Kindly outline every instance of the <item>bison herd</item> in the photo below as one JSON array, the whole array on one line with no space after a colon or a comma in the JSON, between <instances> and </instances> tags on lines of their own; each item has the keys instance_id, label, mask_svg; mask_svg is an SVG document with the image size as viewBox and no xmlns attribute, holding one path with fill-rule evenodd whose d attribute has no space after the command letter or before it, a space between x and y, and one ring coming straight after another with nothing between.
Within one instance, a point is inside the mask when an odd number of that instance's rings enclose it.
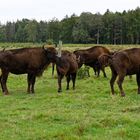
<instances>
[{"instance_id":1,"label":"bison herd","mask_svg":"<svg viewBox=\"0 0 140 140\"><path fill-rule=\"evenodd\" d=\"M131 75L136 74L136 79L138 87L138 94L140 94L140 50L139 48L135 48L123 50L115 52L110 52L107 48L100 46L96 46L86 49L75 50L74 52L66 51L68 50L63 50L59 53L56 48L52 47L43 47L45 46L38 48L24 48L8 50L4 50L0 52L0 66L1 72L0 81L2 89L2 91L5 95L9 94L9 92L6 84L9 73L17 74L27 74L27 81L28 85L27 90L28 93L34 93L34 87L36 79L36 77L41 75L45 69L51 63L56 64L56 69L58 77L58 92L61 92L62 90L61 82L63 77L66 76L67 86L66 88L68 91L69 87L69 83L71 79L73 84L73 89L75 89L75 83L77 71L83 64L92 67L98 77L101 69L106 78L105 67L108 66L111 68L112 76L110 81L110 85L112 94L115 94L114 89L114 83L118 75L118 79L117 82L121 95L121 96L125 96L125 93L122 87L123 80L126 75Z\"/></svg>"}]
</instances>

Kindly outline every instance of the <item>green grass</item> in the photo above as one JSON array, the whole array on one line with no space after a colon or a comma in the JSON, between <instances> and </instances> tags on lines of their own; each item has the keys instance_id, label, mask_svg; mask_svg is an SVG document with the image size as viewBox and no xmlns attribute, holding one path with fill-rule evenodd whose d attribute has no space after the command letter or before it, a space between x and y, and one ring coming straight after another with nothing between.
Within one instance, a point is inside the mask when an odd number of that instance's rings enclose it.
<instances>
[{"instance_id":1,"label":"green grass","mask_svg":"<svg viewBox=\"0 0 140 140\"><path fill-rule=\"evenodd\" d=\"M0 48L7 48L5 49L15 48L30 47L40 47L44 45L44 43L40 44L41 43L1 43L0 41ZM73 50L83 48L81 49L94 46L98 45L96 44L63 44L63 49ZM99 45L109 48L111 50L119 50L129 48L136 47L140 47L140 45L117 45L103 44L99 44Z\"/></svg>"},{"instance_id":2,"label":"green grass","mask_svg":"<svg viewBox=\"0 0 140 140\"><path fill-rule=\"evenodd\" d=\"M51 77L51 68L48 68L45 72L43 76L37 79L35 89L36 92L34 96L26 93L26 76L24 75L17 76L10 74L8 81L8 87L10 92L9 96L0 95L0 139L5 140L9 139L12 140L46 140L50 139L65 140L71 140L75 139L84 140L106 140L110 139L117 140L127 140L131 139L136 140L140 139L140 119L139 121L140 113L140 97L137 93L137 88L134 75L131 81L127 76L123 85L126 93L126 97L122 98L119 93L117 86L115 86L116 91L116 95L112 96L110 93L109 81L110 77L110 71L107 67L107 74L109 78L105 79L102 75L98 78L92 75L92 70L90 70L91 77L79 80L77 78L76 84L76 88L73 92L72 87L69 91L65 91L66 85L65 79L63 79L63 92L60 94L57 93L57 79Z\"/></svg>"},{"instance_id":3,"label":"green grass","mask_svg":"<svg viewBox=\"0 0 140 140\"><path fill-rule=\"evenodd\" d=\"M7 83L10 94L9 96L4 96L0 91L0 140L68 140L140 140L140 95L137 95L137 87L135 77L134 75L132 81L126 76L123 86L127 97L121 97L116 83L115 86L116 95L112 96L110 92L109 80L111 76L109 67L106 71L108 78L104 78L102 72L99 78L93 76L93 72L91 68L90 73L91 77L83 79L77 79L76 84L76 89L72 91L72 84L69 91L66 90L66 81L64 78L62 84L63 92L60 94L57 93L57 79L51 77L51 68L49 67L44 73L42 77L37 78L35 88L35 95L29 94L26 93L27 84L26 75L21 75L17 76L12 74L11 73L8 79L8 83ZM116 48L119 46L115 46Z\"/></svg>"}]
</instances>

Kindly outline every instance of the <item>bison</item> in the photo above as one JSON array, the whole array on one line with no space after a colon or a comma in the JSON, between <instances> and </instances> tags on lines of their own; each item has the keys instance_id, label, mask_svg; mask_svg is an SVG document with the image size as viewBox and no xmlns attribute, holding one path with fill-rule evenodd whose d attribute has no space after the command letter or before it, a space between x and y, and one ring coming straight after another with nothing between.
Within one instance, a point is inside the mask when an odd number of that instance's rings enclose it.
<instances>
[{"instance_id":1,"label":"bison","mask_svg":"<svg viewBox=\"0 0 140 140\"><path fill-rule=\"evenodd\" d=\"M0 66L2 73L1 78L0 76L0 81L3 93L6 95L9 93L6 84L9 73L10 72L14 74L26 74L27 72L27 79L28 85L27 92L30 93L34 93L34 88L36 77L42 74L44 70L50 63L47 59L46 54L46 52L43 47L41 49L41 47L39 48L23 48L10 50L6 50L2 52L0 52Z\"/></svg>"},{"instance_id":2,"label":"bison","mask_svg":"<svg viewBox=\"0 0 140 140\"><path fill-rule=\"evenodd\" d=\"M63 77L66 76L67 81L67 85L66 89L68 90L69 88L69 84L71 79L72 79L73 85L73 89L75 89L75 84L76 76L78 68L78 64L76 60L76 56L72 53L68 51L62 51L62 52L61 56L58 56L57 53L56 49L52 47L48 48L45 48L47 56L47 59L53 63L57 64L56 65L56 67L58 78L58 92L62 92L62 88L61 83Z\"/></svg>"},{"instance_id":3,"label":"bison","mask_svg":"<svg viewBox=\"0 0 140 140\"><path fill-rule=\"evenodd\" d=\"M77 59L79 59L79 63L78 64L79 68L84 64L88 66L92 67L95 73L95 76L97 71L97 76L99 76L100 70L100 68L103 72L105 78L106 76L106 74L103 65L102 67L98 61L98 57L103 54L110 54L110 52L107 48L100 46L96 46L86 49L82 50L78 50L74 51L75 56L76 54Z\"/></svg>"},{"instance_id":4,"label":"bison","mask_svg":"<svg viewBox=\"0 0 140 140\"><path fill-rule=\"evenodd\" d=\"M136 79L138 87L138 94L140 94L140 48L131 48L133 49L128 49L120 51L117 52L112 55L104 55L100 56L99 61L104 65L109 65L111 69L112 75L110 82L111 91L114 96L114 83L118 75L118 79L117 82L121 95L121 96L125 96L125 93L122 87L122 84L125 76L127 75L131 75L136 74Z\"/></svg>"}]
</instances>

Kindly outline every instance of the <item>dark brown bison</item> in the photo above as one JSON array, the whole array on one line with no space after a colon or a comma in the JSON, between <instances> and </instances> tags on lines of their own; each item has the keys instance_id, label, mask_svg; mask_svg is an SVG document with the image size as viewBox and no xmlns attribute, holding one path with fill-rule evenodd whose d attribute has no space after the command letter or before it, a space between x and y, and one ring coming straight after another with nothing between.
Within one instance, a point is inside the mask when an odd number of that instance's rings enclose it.
<instances>
[{"instance_id":1,"label":"dark brown bison","mask_svg":"<svg viewBox=\"0 0 140 140\"><path fill-rule=\"evenodd\" d=\"M51 62L56 64L56 68L58 76L58 92L61 92L62 90L61 82L63 77L66 76L67 82L67 86L66 88L68 91L69 87L69 83L72 78L73 85L73 89L75 89L75 85L76 75L78 69L78 65L76 60L76 56L72 53L68 51L62 51L62 52L61 56L58 56L57 53L56 49L52 47L49 48L45 48L47 56L47 59L51 61Z\"/></svg>"},{"instance_id":2,"label":"dark brown bison","mask_svg":"<svg viewBox=\"0 0 140 140\"><path fill-rule=\"evenodd\" d=\"M26 74L27 72L27 79L28 85L27 92L30 93L34 93L34 86L36 78L36 76L37 76L41 75L44 70L49 64L50 63L47 59L46 55L46 51L42 48L20 48L22 49L5 50L7 51L0 52L0 66L2 73L1 78L0 76L1 87L2 85L2 90L4 94L8 94L9 93L6 85L7 80L9 72L13 73L14 74Z\"/></svg>"},{"instance_id":3,"label":"dark brown bison","mask_svg":"<svg viewBox=\"0 0 140 140\"><path fill-rule=\"evenodd\" d=\"M113 95L114 93L114 83L118 75L118 81L117 79L118 86L120 90L121 96L125 96L124 89L123 91L122 85L124 78L127 75L131 75L136 74L136 78L138 87L138 94L140 94L140 48L133 48L131 49L123 50L115 53L112 55L104 55L100 56L99 61L104 65L109 65L111 69L112 73L112 76L110 81L111 91Z\"/></svg>"},{"instance_id":4,"label":"dark brown bison","mask_svg":"<svg viewBox=\"0 0 140 140\"><path fill-rule=\"evenodd\" d=\"M103 65L102 67L98 61L98 57L103 54L110 54L110 52L107 48L100 46L95 46L87 49L79 50L74 51L74 53L79 61L78 65L79 67L79 68L84 64L88 66L92 67L95 72L95 75L97 72L97 76L99 76L100 70L100 68L103 72L105 78L106 76L106 74Z\"/></svg>"}]
</instances>

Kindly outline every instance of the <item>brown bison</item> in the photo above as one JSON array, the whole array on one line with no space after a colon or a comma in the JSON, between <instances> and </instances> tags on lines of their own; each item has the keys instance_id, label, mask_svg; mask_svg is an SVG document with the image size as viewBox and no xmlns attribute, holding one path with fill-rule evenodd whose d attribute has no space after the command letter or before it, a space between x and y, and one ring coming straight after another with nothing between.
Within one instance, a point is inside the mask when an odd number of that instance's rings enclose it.
<instances>
[{"instance_id":1,"label":"brown bison","mask_svg":"<svg viewBox=\"0 0 140 140\"><path fill-rule=\"evenodd\" d=\"M138 94L140 94L140 48L131 48L133 49L128 49L117 52L112 55L106 55L100 56L99 60L104 66L105 64L110 66L112 72L112 76L110 81L111 91L113 95L114 93L114 83L118 75L118 81L117 79L118 86L120 90L121 96L125 96L124 89L123 91L122 85L124 78L127 75L131 75L136 74L136 78L138 87Z\"/></svg>"},{"instance_id":2,"label":"brown bison","mask_svg":"<svg viewBox=\"0 0 140 140\"><path fill-rule=\"evenodd\" d=\"M75 89L75 85L76 75L78 69L78 65L76 60L76 56L72 53L68 51L62 51L62 52L61 56L58 56L57 53L56 49L52 47L49 48L45 48L47 56L47 59L51 61L51 62L56 64L56 68L58 76L58 92L61 92L62 90L61 82L63 77L66 76L67 82L67 86L66 88L68 91L69 87L69 83L72 78L73 85L73 89Z\"/></svg>"},{"instance_id":3,"label":"brown bison","mask_svg":"<svg viewBox=\"0 0 140 140\"><path fill-rule=\"evenodd\" d=\"M26 74L27 72L27 79L28 85L27 92L30 93L34 93L34 86L36 78L36 76L37 76L41 75L44 70L50 63L47 59L46 55L46 51L42 48L20 48L22 49L5 50L7 51L0 52L0 67L2 71L2 76L1 74L0 80L2 88L2 90L4 94L8 94L9 93L6 85L7 80L9 72L13 73L14 74Z\"/></svg>"},{"instance_id":4,"label":"brown bison","mask_svg":"<svg viewBox=\"0 0 140 140\"><path fill-rule=\"evenodd\" d=\"M106 74L103 65L102 67L98 61L98 57L103 54L110 54L110 52L107 48L100 46L96 46L86 49L82 50L78 50L74 51L74 53L79 61L78 65L79 67L79 68L84 64L88 66L92 67L96 75L96 71L97 72L97 76L99 76L100 70L100 68L103 72L105 78L106 76Z\"/></svg>"}]
</instances>

